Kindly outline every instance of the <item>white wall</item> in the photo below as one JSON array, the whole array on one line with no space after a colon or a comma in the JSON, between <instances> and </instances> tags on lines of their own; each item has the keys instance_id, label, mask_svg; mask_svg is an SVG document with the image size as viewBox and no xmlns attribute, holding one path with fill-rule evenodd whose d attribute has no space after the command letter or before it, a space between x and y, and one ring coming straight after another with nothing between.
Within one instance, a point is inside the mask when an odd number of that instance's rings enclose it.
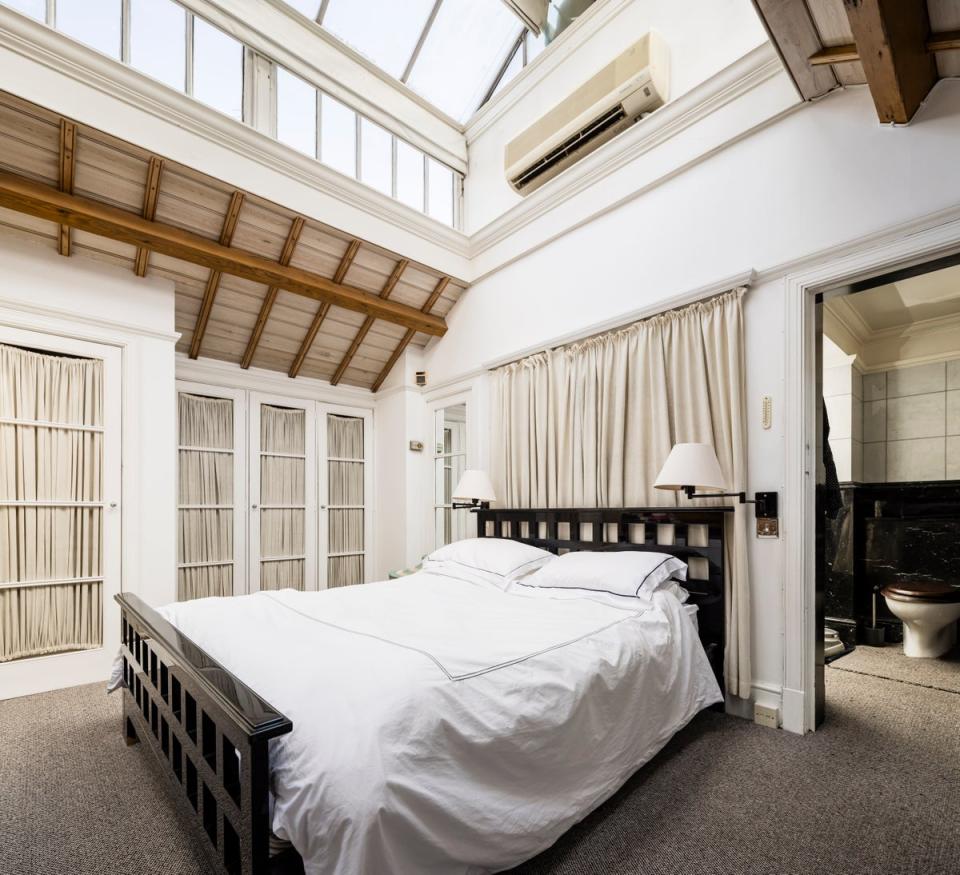
<instances>
[{"instance_id":1,"label":"white wall","mask_svg":"<svg viewBox=\"0 0 960 875\"><path fill-rule=\"evenodd\" d=\"M673 0L632 0L600 0L517 78L468 126L468 171L465 182L465 231L473 233L523 199L509 187L504 175L504 148L507 143L650 30L657 30L668 46L670 57L670 100L677 99L768 39L751 4L742 0L712 0L708 2L678 3ZM568 43L577 45L568 58Z\"/></svg>"},{"instance_id":2,"label":"white wall","mask_svg":"<svg viewBox=\"0 0 960 875\"><path fill-rule=\"evenodd\" d=\"M119 347L122 351L123 391L122 416L122 587L156 606L176 599L176 485L174 365L174 289L171 281L136 278L131 272L75 256L64 259L53 248L2 235L0 243L0 324Z\"/></svg>"},{"instance_id":3,"label":"white wall","mask_svg":"<svg viewBox=\"0 0 960 875\"><path fill-rule=\"evenodd\" d=\"M866 88L851 88L787 114L629 202L484 278L469 290L448 317L449 333L429 346L424 364L436 379L472 378L484 365L595 324L619 318L752 268L762 275L745 299L749 481L745 490L782 490L785 482L784 379L785 277L806 258L811 266L859 240L955 208L960 201L960 175L956 171L956 145L960 140L960 81L942 81L909 128L880 128ZM751 540L750 554L753 600L753 655L755 694L763 700L779 697L784 662L783 625L785 543L792 533L784 531L781 540ZM762 395L773 396L774 427L764 431L759 418Z\"/></svg>"}]
</instances>

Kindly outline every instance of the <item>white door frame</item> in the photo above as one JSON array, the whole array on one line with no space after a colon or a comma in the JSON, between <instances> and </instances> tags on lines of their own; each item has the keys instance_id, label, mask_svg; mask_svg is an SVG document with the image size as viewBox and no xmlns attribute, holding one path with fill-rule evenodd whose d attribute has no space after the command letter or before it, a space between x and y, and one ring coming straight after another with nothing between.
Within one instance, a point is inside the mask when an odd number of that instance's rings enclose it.
<instances>
[{"instance_id":1,"label":"white door frame","mask_svg":"<svg viewBox=\"0 0 960 875\"><path fill-rule=\"evenodd\" d=\"M121 346L0 325L0 341L7 344L103 360L103 451L102 534L103 540L102 569L102 646L94 649L26 658L0 664L0 699L10 698L104 680L110 675L112 664L120 644L120 611L114 597L124 589L122 577L122 468L123 350Z\"/></svg>"},{"instance_id":2,"label":"white door frame","mask_svg":"<svg viewBox=\"0 0 960 875\"><path fill-rule=\"evenodd\" d=\"M247 484L248 453L247 442L247 390L179 379L175 382L177 395L182 392L210 397L229 399L233 402L234 453L234 531L233 535L234 553L234 595L241 595L249 592L247 561L247 519L248 515ZM179 479L179 426L178 422L175 470ZM179 557L175 556L175 566L179 567Z\"/></svg>"},{"instance_id":3,"label":"white door frame","mask_svg":"<svg viewBox=\"0 0 960 875\"><path fill-rule=\"evenodd\" d=\"M860 250L785 277L785 403L786 462L783 528L785 558L785 587L783 603L784 653L782 697L782 728L799 733L815 730L815 586L816 388L815 296L820 291L912 265L954 254L960 249L960 220L955 219L917 231L916 223L901 227L882 242L872 241Z\"/></svg>"},{"instance_id":4,"label":"white door frame","mask_svg":"<svg viewBox=\"0 0 960 875\"><path fill-rule=\"evenodd\" d=\"M464 404L466 425L465 434L466 443L465 468L469 469L475 465L475 445L474 424L476 419L472 387L452 389L445 394L433 397L426 403L426 417L425 432L429 437L428 451L423 454L428 473L425 479L429 486L427 509L427 523L425 531L426 543L423 552L427 554L437 549L436 534L436 480L435 463L436 413L448 407ZM476 514L470 514L467 529L469 535L476 536Z\"/></svg>"},{"instance_id":5,"label":"white door frame","mask_svg":"<svg viewBox=\"0 0 960 875\"><path fill-rule=\"evenodd\" d=\"M331 414L363 419L364 482L364 527L363 582L370 581L375 553L374 548L374 456L373 429L374 415L371 409L317 401L316 454L318 469L318 511L317 516L318 542L318 587L325 590L328 585L328 519L327 506L329 495L326 415Z\"/></svg>"},{"instance_id":6,"label":"white door frame","mask_svg":"<svg viewBox=\"0 0 960 875\"><path fill-rule=\"evenodd\" d=\"M259 392L250 392L248 410L249 432L249 487L248 500L249 512L248 541L249 553L248 588L250 592L258 592L260 577L260 491L260 409L262 404L290 408L303 409L305 413L305 502L304 539L304 588L308 591L317 590L317 517L316 426L317 410L314 400Z\"/></svg>"}]
</instances>

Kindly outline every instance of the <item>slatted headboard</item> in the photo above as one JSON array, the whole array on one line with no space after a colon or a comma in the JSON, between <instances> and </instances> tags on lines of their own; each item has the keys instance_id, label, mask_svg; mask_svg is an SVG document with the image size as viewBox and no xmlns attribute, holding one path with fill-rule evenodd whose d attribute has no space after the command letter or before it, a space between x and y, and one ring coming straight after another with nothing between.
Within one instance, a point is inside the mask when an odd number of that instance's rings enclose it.
<instances>
[{"instance_id":1,"label":"slatted headboard","mask_svg":"<svg viewBox=\"0 0 960 875\"><path fill-rule=\"evenodd\" d=\"M686 588L691 592L690 601L698 606L698 623L701 640L722 690L725 628L724 514L733 508L585 508L529 509L495 509L478 511L478 536L511 538L558 554L583 550L632 550L660 552L675 555L687 562L689 570Z\"/></svg>"}]
</instances>

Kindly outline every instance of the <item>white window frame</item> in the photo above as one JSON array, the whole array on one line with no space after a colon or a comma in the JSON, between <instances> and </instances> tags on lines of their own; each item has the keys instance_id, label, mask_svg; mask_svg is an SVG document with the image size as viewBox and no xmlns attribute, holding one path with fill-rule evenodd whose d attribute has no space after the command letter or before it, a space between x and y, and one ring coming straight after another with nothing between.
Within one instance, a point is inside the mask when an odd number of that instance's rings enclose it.
<instances>
[{"instance_id":1,"label":"white window frame","mask_svg":"<svg viewBox=\"0 0 960 875\"><path fill-rule=\"evenodd\" d=\"M329 557L328 547L329 535L328 515L329 483L329 457L327 453L327 415L331 414L363 420L364 474L364 535L363 564L363 583L370 582L374 553L373 549L374 529L373 509L374 505L373 482L373 414L372 410L324 402L317 402L317 432L316 455L319 462L318 483L320 500L318 518L318 584L320 589L328 589Z\"/></svg>"},{"instance_id":2,"label":"white window frame","mask_svg":"<svg viewBox=\"0 0 960 875\"><path fill-rule=\"evenodd\" d=\"M102 538L101 577L89 580L102 580L102 644L99 648L30 657L0 664L0 699L25 695L100 681L108 677L120 643L120 612L114 596L123 591L122 566L122 463L122 347L0 325L0 343L55 353L103 360L103 485L101 502L15 502L21 506L102 506ZM57 580L63 584L88 580L88 578Z\"/></svg>"},{"instance_id":3,"label":"white window frame","mask_svg":"<svg viewBox=\"0 0 960 875\"><path fill-rule=\"evenodd\" d=\"M233 404L234 447L233 452L234 487L233 510L234 514L233 551L233 595L240 595L249 591L246 543L247 527L247 462L248 458L247 403L247 391L183 380L176 380L177 404L178 412L180 392L197 395L231 400ZM179 414L177 411L177 436L176 465L178 489L178 512L181 507L179 500L179 450L184 448L179 443ZM181 566L178 554L174 559L178 573ZM177 523L179 532L179 512ZM176 580L179 584L179 573Z\"/></svg>"}]
</instances>

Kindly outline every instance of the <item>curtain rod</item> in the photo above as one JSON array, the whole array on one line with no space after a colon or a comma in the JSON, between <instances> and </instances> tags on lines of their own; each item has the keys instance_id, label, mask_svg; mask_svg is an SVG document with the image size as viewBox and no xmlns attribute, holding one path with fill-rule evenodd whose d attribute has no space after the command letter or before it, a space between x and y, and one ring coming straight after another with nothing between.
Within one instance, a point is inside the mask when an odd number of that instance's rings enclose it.
<instances>
[{"instance_id":1,"label":"curtain rod","mask_svg":"<svg viewBox=\"0 0 960 875\"><path fill-rule=\"evenodd\" d=\"M622 314L563 335L557 336L524 349L483 363L482 368L488 371L516 362L532 355L548 351L572 343L582 341L606 332L707 299L739 287L749 288L755 279L756 273L753 268L718 281L687 291L639 309Z\"/></svg>"}]
</instances>

